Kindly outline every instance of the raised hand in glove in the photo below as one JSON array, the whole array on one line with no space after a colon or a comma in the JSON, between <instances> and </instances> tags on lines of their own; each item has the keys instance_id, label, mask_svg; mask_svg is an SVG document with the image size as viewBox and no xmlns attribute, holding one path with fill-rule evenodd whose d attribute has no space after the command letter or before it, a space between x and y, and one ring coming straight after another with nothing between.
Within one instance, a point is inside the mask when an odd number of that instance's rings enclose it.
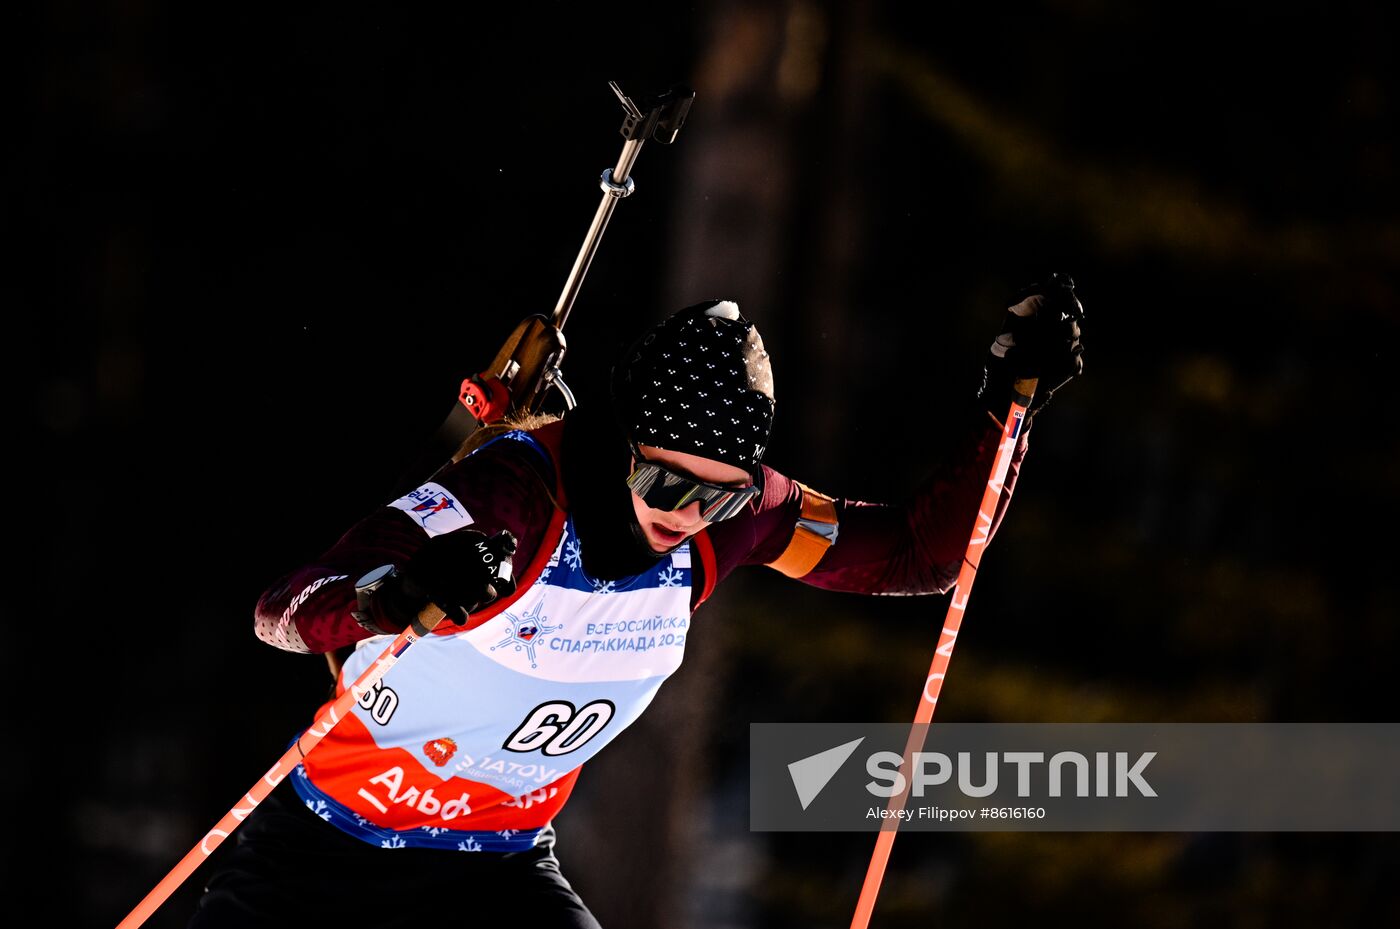
<instances>
[{"instance_id":1,"label":"raised hand in glove","mask_svg":"<svg viewBox=\"0 0 1400 929\"><path fill-rule=\"evenodd\" d=\"M1032 416L1045 407L1055 392L1084 371L1081 329L1085 311L1074 293L1074 282L1068 275L1056 273L1040 283L1024 288L1011 298L1001 331L991 345L984 370L983 383L978 395L987 410L1000 422L1019 393L1013 386L1017 380L1036 379L1037 384L1029 412Z\"/></svg>"},{"instance_id":2,"label":"raised hand in glove","mask_svg":"<svg viewBox=\"0 0 1400 929\"><path fill-rule=\"evenodd\" d=\"M475 529L463 528L429 538L402 567L388 574L367 593L362 587L355 619L373 632L396 633L409 625L430 601L443 610L448 621L458 624L499 597L510 595L515 589L511 560L517 545L515 535L504 530L490 537Z\"/></svg>"}]
</instances>

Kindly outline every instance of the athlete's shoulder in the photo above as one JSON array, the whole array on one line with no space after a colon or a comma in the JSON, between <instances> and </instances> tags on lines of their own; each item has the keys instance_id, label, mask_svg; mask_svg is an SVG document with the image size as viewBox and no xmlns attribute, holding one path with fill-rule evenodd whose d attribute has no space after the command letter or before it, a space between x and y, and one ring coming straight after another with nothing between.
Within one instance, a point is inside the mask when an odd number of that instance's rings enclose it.
<instances>
[{"instance_id":1,"label":"athlete's shoulder","mask_svg":"<svg viewBox=\"0 0 1400 929\"><path fill-rule=\"evenodd\" d=\"M562 436L562 423L551 418L536 425L522 426L496 425L485 427L469 442L469 450L459 454L451 468L474 473L494 469L518 470L525 467L535 470L552 468L559 458L559 449Z\"/></svg>"},{"instance_id":2,"label":"athlete's shoulder","mask_svg":"<svg viewBox=\"0 0 1400 929\"><path fill-rule=\"evenodd\" d=\"M539 498L548 510L554 487L554 456L547 443L524 430L509 430L492 436L437 474L425 487L430 490L444 490L463 501L474 512L533 510L525 501ZM412 496L421 496L425 488L420 488Z\"/></svg>"},{"instance_id":3,"label":"athlete's shoulder","mask_svg":"<svg viewBox=\"0 0 1400 929\"><path fill-rule=\"evenodd\" d=\"M767 464L761 464L760 468L762 473L763 490L747 511L754 517L785 507L791 507L801 501L801 488L797 481Z\"/></svg>"},{"instance_id":4,"label":"athlete's shoulder","mask_svg":"<svg viewBox=\"0 0 1400 929\"><path fill-rule=\"evenodd\" d=\"M541 445L549 452L552 459L558 460L563 440L565 424L563 418L555 418L539 426L523 431L526 435Z\"/></svg>"}]
</instances>

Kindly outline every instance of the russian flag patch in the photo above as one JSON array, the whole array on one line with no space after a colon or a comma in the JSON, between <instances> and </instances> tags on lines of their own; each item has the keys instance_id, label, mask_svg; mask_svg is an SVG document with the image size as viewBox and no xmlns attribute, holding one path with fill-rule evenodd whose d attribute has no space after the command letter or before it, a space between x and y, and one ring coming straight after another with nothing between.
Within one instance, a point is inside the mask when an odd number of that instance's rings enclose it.
<instances>
[{"instance_id":1,"label":"russian flag patch","mask_svg":"<svg viewBox=\"0 0 1400 929\"><path fill-rule=\"evenodd\" d=\"M1024 411L1020 410L1015 410L1012 415L1012 419L1008 422L1007 437L1011 439L1015 439L1019 437L1024 419Z\"/></svg>"}]
</instances>

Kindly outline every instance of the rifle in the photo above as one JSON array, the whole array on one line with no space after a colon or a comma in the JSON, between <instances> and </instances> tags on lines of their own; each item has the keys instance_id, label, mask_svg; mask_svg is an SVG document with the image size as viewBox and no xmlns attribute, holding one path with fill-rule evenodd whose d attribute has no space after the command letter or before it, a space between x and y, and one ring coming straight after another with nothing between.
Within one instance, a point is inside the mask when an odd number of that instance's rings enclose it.
<instances>
[{"instance_id":1,"label":"rifle","mask_svg":"<svg viewBox=\"0 0 1400 929\"><path fill-rule=\"evenodd\" d=\"M693 101L696 92L678 83L664 91L629 99L615 82L608 82L626 113L620 131L625 141L616 165L603 171L598 184L604 193L552 314L533 314L519 323L486 369L463 380L456 402L419 459L403 475L394 489L396 497L421 485L424 472L435 476L479 426L501 424L508 417L540 412L551 393L557 391L568 410L575 406L575 397L562 377L561 366L567 347L563 329L617 203L635 192L631 171L645 142L651 139L667 145L675 141Z\"/></svg>"},{"instance_id":2,"label":"rifle","mask_svg":"<svg viewBox=\"0 0 1400 929\"><path fill-rule=\"evenodd\" d=\"M456 402L421 454L397 481L392 496L397 498L422 485L425 472L431 481L465 452L467 440L487 438L486 426L502 432L527 415L541 413L548 398L557 391L567 411L576 405L576 399L562 376L561 367L567 346L563 330L617 203L636 191L631 172L644 143L651 139L666 145L674 142L694 101L695 91L679 83L663 91L629 98L614 81L608 83L625 111L620 133L625 141L615 166L602 171L599 182L603 195L552 314L534 314L520 321L487 368L463 380ZM335 679L351 646L325 655Z\"/></svg>"}]
</instances>

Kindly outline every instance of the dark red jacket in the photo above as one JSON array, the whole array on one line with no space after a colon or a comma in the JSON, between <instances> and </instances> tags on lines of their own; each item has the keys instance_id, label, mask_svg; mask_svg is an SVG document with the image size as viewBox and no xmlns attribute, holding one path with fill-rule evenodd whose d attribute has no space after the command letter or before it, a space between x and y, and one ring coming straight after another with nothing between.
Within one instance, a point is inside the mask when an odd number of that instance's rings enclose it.
<instances>
[{"instance_id":1,"label":"dark red jacket","mask_svg":"<svg viewBox=\"0 0 1400 929\"><path fill-rule=\"evenodd\" d=\"M802 582L825 589L873 594L935 594L947 592L956 579L1000 439L1000 429L985 414L974 418L948 458L932 470L905 501L891 504L836 498L839 538ZM320 557L277 580L260 596L255 613L255 633L269 644L294 652L326 652L370 635L349 615L355 604L354 581L367 571L384 563L404 564L428 535L405 511L387 505L359 521ZM498 440L443 471L436 479L471 515L474 527L490 533L506 528L519 539L516 564L527 564L540 545L555 508L541 481L538 454L524 442ZM765 492L742 513L705 529L714 548L714 577L694 586L697 593L722 581L740 565L764 565L781 555L792 536L801 505L801 491L792 478L764 464ZM1027 450L1028 426L1018 442L993 520L993 534L1012 496L1021 462ZM556 421L537 431L544 444L559 450L567 421ZM555 464L564 471L584 467L561 454ZM616 479L620 485L626 474L619 470Z\"/></svg>"}]
</instances>

